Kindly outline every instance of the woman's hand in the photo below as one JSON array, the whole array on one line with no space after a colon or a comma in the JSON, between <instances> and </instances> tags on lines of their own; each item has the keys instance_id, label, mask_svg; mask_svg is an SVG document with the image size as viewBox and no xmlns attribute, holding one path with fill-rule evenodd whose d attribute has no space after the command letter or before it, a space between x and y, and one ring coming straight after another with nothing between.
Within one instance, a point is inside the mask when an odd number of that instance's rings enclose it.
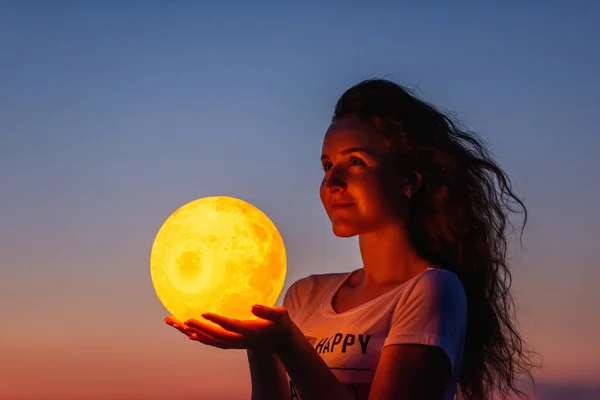
<instances>
[{"instance_id":1,"label":"woman's hand","mask_svg":"<svg viewBox=\"0 0 600 400\"><path fill-rule=\"evenodd\" d=\"M188 336L191 340L195 340L207 345L223 349L272 349L288 337L292 331L293 323L289 317L287 310L283 307L277 306L272 308L255 304L252 308L252 313L260 319L254 320L237 320L210 313L202 314L203 318L219 326L214 326L195 319L191 319L183 323L170 316L165 318L165 322Z\"/></svg>"}]
</instances>

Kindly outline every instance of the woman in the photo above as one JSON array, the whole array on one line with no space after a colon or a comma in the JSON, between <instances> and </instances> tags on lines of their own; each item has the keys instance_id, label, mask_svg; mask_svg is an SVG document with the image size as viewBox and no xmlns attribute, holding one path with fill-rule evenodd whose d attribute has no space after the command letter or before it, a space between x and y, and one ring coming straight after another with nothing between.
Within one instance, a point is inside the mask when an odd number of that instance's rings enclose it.
<instances>
[{"instance_id":1,"label":"woman","mask_svg":"<svg viewBox=\"0 0 600 400\"><path fill-rule=\"evenodd\" d=\"M351 272L312 275L293 283L284 296L283 307L253 306L252 311L259 320L239 321L208 313L202 317L221 326L221 330L197 320L179 322L170 317L165 321L198 342L221 348L248 349L253 399L379 399L461 399L481 400L518 391L514 383L519 374L530 375L531 363L515 324L513 301L509 291L512 278L507 267L507 241L505 229L516 204L526 213L523 203L512 193L510 182L476 137L459 129L449 118L410 94L407 90L387 80L367 80L347 90L337 103L331 124L324 137L321 157L324 174L319 194L337 237L358 236L363 266Z\"/></svg>"}]
</instances>

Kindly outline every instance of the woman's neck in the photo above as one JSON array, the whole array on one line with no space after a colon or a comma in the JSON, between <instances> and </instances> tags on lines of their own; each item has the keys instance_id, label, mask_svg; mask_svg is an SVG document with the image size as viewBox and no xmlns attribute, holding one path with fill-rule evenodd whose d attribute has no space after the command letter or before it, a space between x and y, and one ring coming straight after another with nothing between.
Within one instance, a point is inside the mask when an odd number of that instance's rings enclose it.
<instances>
[{"instance_id":1,"label":"woman's neck","mask_svg":"<svg viewBox=\"0 0 600 400\"><path fill-rule=\"evenodd\" d=\"M394 284L399 284L404 282L430 267L429 262L418 255L407 237L404 227L400 225L389 225L377 230L359 235L359 244L364 270L360 286L370 286Z\"/></svg>"}]
</instances>

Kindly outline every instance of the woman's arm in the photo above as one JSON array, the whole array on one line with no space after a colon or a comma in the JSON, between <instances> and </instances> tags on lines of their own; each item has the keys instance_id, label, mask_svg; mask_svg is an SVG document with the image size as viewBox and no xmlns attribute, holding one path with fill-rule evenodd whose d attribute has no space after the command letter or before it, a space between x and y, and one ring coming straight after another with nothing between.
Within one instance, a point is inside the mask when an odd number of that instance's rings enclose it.
<instances>
[{"instance_id":1,"label":"woman's arm","mask_svg":"<svg viewBox=\"0 0 600 400\"><path fill-rule=\"evenodd\" d=\"M369 399L399 399L422 400L440 400L444 398L451 377L451 368L447 357L441 349L433 346L403 344L388 346L384 348L380 357L369 394Z\"/></svg>"},{"instance_id":2,"label":"woman's arm","mask_svg":"<svg viewBox=\"0 0 600 400\"><path fill-rule=\"evenodd\" d=\"M440 349L432 346L414 345L396 345L385 348L378 364L369 399L385 400L390 399L425 399L430 400L443 398L450 378L450 365L446 356ZM353 396L337 378L313 347L296 326L292 331L287 340L283 340L275 348L276 353L291 379L301 399L318 400L354 400Z\"/></svg>"},{"instance_id":3,"label":"woman's arm","mask_svg":"<svg viewBox=\"0 0 600 400\"><path fill-rule=\"evenodd\" d=\"M290 377L301 399L316 400L354 400L354 398L344 385L338 379L295 324L291 324L291 328L288 335L276 344L274 349L276 354Z\"/></svg>"},{"instance_id":4,"label":"woman's arm","mask_svg":"<svg viewBox=\"0 0 600 400\"><path fill-rule=\"evenodd\" d=\"M254 350L248 349L247 354L249 363L252 387L251 400L291 400L289 387L286 372L276 355L270 351Z\"/></svg>"}]
</instances>

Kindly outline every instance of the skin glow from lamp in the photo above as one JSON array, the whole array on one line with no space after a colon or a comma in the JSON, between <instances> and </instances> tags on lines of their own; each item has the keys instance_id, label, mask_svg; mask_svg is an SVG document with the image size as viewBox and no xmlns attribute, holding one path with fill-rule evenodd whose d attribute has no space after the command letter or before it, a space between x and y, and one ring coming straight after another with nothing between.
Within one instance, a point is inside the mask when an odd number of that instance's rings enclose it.
<instances>
[{"instance_id":1,"label":"skin glow from lamp","mask_svg":"<svg viewBox=\"0 0 600 400\"><path fill-rule=\"evenodd\" d=\"M157 233L150 253L150 269L153 286L161 303L178 320L198 319L202 313L212 313L235 319L247 320L259 319L250 312L252 304L274 305L282 290L286 275L286 252L282 238L273 222L258 208L240 199L224 196L214 196L197 199L181 206L168 217Z\"/></svg>"}]
</instances>

